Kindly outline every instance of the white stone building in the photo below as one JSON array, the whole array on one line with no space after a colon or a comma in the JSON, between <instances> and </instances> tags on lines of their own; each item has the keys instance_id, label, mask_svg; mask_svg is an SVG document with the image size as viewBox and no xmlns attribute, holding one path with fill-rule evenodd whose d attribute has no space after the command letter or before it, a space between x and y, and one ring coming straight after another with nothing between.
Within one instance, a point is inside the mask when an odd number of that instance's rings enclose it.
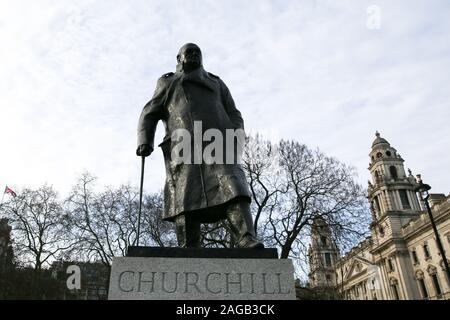
<instances>
[{"instance_id":1,"label":"white stone building","mask_svg":"<svg viewBox=\"0 0 450 320\"><path fill-rule=\"evenodd\" d=\"M370 226L371 236L364 240L333 264L334 276L334 288L342 299L384 299L389 300L402 299L450 299L450 281L447 277L443 262L427 212L414 191L417 184L409 169L406 175L403 164L404 160L390 144L377 133L369 155L371 160L369 167L372 177L368 190L368 198L371 204L372 222ZM430 194L429 200L434 219L448 259L450 256L450 195L438 194ZM329 270L322 274L318 264L313 262L309 265L311 270L310 283L313 288L322 286L311 277L320 278L327 277ZM322 254L313 245L311 255Z\"/></svg>"}]
</instances>

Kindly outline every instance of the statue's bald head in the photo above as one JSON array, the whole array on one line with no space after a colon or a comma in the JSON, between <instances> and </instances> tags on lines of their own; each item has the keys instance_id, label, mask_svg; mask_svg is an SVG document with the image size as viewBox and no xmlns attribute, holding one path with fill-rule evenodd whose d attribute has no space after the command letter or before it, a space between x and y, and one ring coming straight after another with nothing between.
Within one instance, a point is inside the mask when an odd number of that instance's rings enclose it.
<instances>
[{"instance_id":1,"label":"statue's bald head","mask_svg":"<svg viewBox=\"0 0 450 320\"><path fill-rule=\"evenodd\" d=\"M177 70L191 71L198 68L198 67L202 66L202 55L201 50L196 44L192 43L187 43L181 47L178 53L177 58L178 65L177 66Z\"/></svg>"}]
</instances>

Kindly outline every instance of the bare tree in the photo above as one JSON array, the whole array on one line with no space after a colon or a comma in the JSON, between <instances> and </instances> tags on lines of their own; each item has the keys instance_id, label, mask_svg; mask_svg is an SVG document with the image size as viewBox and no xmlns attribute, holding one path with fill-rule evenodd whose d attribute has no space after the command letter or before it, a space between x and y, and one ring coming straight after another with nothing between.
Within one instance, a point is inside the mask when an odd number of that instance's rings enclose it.
<instances>
[{"instance_id":1,"label":"bare tree","mask_svg":"<svg viewBox=\"0 0 450 320\"><path fill-rule=\"evenodd\" d=\"M220 221L215 223L202 224L201 229L201 242L204 247L215 248L233 248L235 244L235 239L233 239L230 231L229 226L225 220Z\"/></svg>"},{"instance_id":2,"label":"bare tree","mask_svg":"<svg viewBox=\"0 0 450 320\"><path fill-rule=\"evenodd\" d=\"M162 247L173 247L177 244L174 226L172 223L163 220L164 208L164 202L162 193L146 194L143 199L142 226L142 234L144 241L147 245L156 245Z\"/></svg>"},{"instance_id":3,"label":"bare tree","mask_svg":"<svg viewBox=\"0 0 450 320\"><path fill-rule=\"evenodd\" d=\"M278 143L271 143L258 135L249 138L244 155L244 168L246 172L252 197L252 206L255 218L255 227L258 232L258 236L263 239L267 246L279 248L281 258L292 257L296 263L296 270L304 275L308 273L308 249L310 241L310 230L313 218L320 215L331 228L333 240L337 243L341 250L352 246L366 234L366 226L370 217L365 198L365 191L355 180L356 176L355 169L331 157L327 156L318 149L312 150L305 145L294 141L282 141Z\"/></svg>"},{"instance_id":4,"label":"bare tree","mask_svg":"<svg viewBox=\"0 0 450 320\"><path fill-rule=\"evenodd\" d=\"M9 219L13 229L12 231L14 239L14 251L18 262L23 266L27 266L31 265L34 271L32 276L30 289L32 297L38 297L38 290L42 291L40 286L42 270L45 265L49 266L53 259L57 259L67 250L74 246L76 242L71 240L67 235L68 225L67 216L63 213L61 204L55 191L51 186L45 185L35 190L29 189L25 189L18 193L17 197L12 198L9 202L4 205L5 212Z\"/></svg>"},{"instance_id":5,"label":"bare tree","mask_svg":"<svg viewBox=\"0 0 450 320\"><path fill-rule=\"evenodd\" d=\"M79 256L84 256L84 260L99 260L106 265L110 265L114 256L126 256L128 246L136 244L138 217L138 207L139 195L136 189L128 185L122 185L117 188L107 187L101 192L94 191L96 178L85 172L78 180L66 202L66 209L69 214L70 221L73 226L72 231L73 237L79 239L81 243L75 254ZM143 196L143 205L140 242L143 245L174 246L174 234L171 224L163 221L163 203L161 194L151 194Z\"/></svg>"},{"instance_id":6,"label":"bare tree","mask_svg":"<svg viewBox=\"0 0 450 320\"><path fill-rule=\"evenodd\" d=\"M74 245L67 236L67 216L63 213L61 205L56 192L51 186L45 185L36 190L25 189L18 193L17 197L12 198L9 202L4 205L6 214L8 217L13 228L14 242L14 252L18 256L20 261L25 264L31 264L35 270L40 271L44 264L48 264L52 258L57 258L60 253Z\"/></svg>"},{"instance_id":7,"label":"bare tree","mask_svg":"<svg viewBox=\"0 0 450 320\"><path fill-rule=\"evenodd\" d=\"M277 146L268 141L263 139L259 134L254 137L248 137L243 159L243 167L248 179L249 186L252 196L252 208L254 212L254 222L255 234L258 235L260 227L260 220L264 221L268 217L264 215L269 208L275 208L278 204L278 195L283 192L283 187L278 160L278 153Z\"/></svg>"},{"instance_id":8,"label":"bare tree","mask_svg":"<svg viewBox=\"0 0 450 320\"><path fill-rule=\"evenodd\" d=\"M283 212L270 213L269 221L275 241L281 248L281 257L286 259L294 248L294 244L301 245L302 231L307 231L308 236L310 232L309 228L313 217L320 216L329 225L336 240L354 240L364 236L367 219L370 217L365 198L365 191L355 180L356 174L354 168L343 163L332 157L327 156L319 150L311 150L305 145L292 141L281 141L279 145L280 163L284 175L286 186L284 196Z\"/></svg>"}]
</instances>

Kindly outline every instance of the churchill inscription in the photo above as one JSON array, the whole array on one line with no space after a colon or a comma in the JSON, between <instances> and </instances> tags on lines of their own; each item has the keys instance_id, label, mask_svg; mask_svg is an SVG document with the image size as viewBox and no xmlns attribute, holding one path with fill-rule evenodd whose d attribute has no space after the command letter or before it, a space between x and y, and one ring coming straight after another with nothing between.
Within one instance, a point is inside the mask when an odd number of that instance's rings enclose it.
<instances>
[{"instance_id":1,"label":"churchill inscription","mask_svg":"<svg viewBox=\"0 0 450 320\"><path fill-rule=\"evenodd\" d=\"M292 262L288 260L266 259L257 260L245 259L228 259L224 265L224 259L200 259L178 258L114 258L110 286L110 299L245 299L295 299Z\"/></svg>"},{"instance_id":2,"label":"churchill inscription","mask_svg":"<svg viewBox=\"0 0 450 320\"><path fill-rule=\"evenodd\" d=\"M270 274L264 273L259 274L251 273L225 273L213 272L202 275L196 272L175 272L171 273L163 272L160 273L154 272L131 271L128 270L120 272L117 285L120 291L125 293L134 291L152 293L159 291L166 293L173 293L179 291L185 293L236 294L287 294L291 293L288 289L282 290L281 273ZM255 292L255 281L263 284L260 292ZM271 283L270 288L266 283ZM271 277L275 277L275 279L268 279Z\"/></svg>"}]
</instances>

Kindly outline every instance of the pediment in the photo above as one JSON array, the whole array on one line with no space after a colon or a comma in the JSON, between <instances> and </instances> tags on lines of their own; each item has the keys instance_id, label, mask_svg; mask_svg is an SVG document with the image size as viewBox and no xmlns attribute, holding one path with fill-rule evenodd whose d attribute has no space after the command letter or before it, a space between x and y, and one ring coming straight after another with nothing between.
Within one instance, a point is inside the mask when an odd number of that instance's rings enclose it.
<instances>
[{"instance_id":1,"label":"pediment","mask_svg":"<svg viewBox=\"0 0 450 320\"><path fill-rule=\"evenodd\" d=\"M354 257L352 260L350 267L344 275L344 279L349 279L364 273L366 272L368 268L372 266L373 264L369 261L360 257Z\"/></svg>"}]
</instances>

